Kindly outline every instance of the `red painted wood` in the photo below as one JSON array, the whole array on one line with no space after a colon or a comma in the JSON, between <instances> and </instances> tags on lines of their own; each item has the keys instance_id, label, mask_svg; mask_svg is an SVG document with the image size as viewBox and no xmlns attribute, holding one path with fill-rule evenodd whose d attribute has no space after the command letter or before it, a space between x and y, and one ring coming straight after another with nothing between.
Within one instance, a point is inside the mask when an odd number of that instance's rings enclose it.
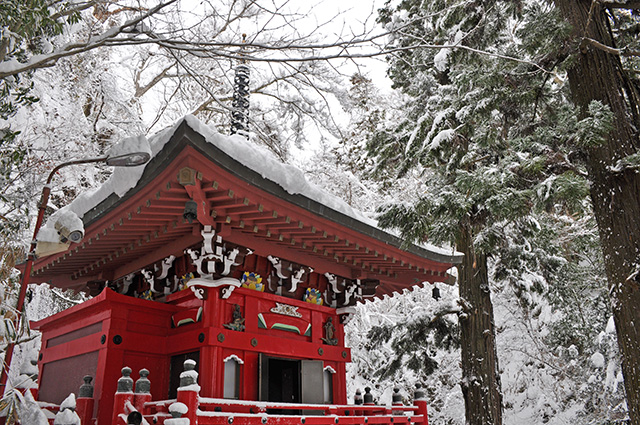
<instances>
[{"instance_id":1,"label":"red painted wood","mask_svg":"<svg viewBox=\"0 0 640 425\"><path fill-rule=\"evenodd\" d=\"M113 397L112 410L111 424L118 424L122 423L119 415L124 414L126 418L126 405L129 403L133 404L134 396L134 392L124 392L120 393L116 393Z\"/></svg>"},{"instance_id":2,"label":"red painted wood","mask_svg":"<svg viewBox=\"0 0 640 425\"><path fill-rule=\"evenodd\" d=\"M94 398L88 398L78 397L76 401L76 412L80 418L81 424L91 424L93 415L94 407Z\"/></svg>"},{"instance_id":3,"label":"red painted wood","mask_svg":"<svg viewBox=\"0 0 640 425\"><path fill-rule=\"evenodd\" d=\"M350 360L350 351L343 346L343 332L334 309L239 287L228 300L220 298L218 289L210 289L204 302L196 299L189 290L167 297L184 308L191 308L194 303L204 305L204 321L175 328L170 327L170 318L175 306L130 298L107 291L88 303L85 310L78 308L59 317L60 329L56 328L56 321L50 318L37 324L44 334L44 341L67 334L90 323L97 323L98 318L102 319L102 331L41 350L44 364L92 350L98 350L98 372L95 378L95 397L98 403L98 425L112 419L110 410L105 411L104 406L113 406L113 398L121 367L128 366L134 370L132 377L137 378L138 370L144 367L150 370L152 392L162 397L168 393L169 356L182 352L201 351L200 374L204 397L221 397L223 393L224 359L233 353L245 361L241 366L241 398L257 399L257 365L259 352L281 358L322 360L338 372L334 382L334 398L336 402L346 403L345 363ZM258 329L257 313L268 313L277 302L282 302L298 308L303 322L312 324L312 336L307 337L284 331ZM245 319L245 332L234 331L220 326L231 321L234 304L241 305ZM320 340L324 335L323 325L327 317L333 317L340 346L328 346ZM123 341L116 345L113 339L118 334ZM106 336L105 344L99 343L102 335ZM200 333L205 335L204 341L199 341ZM218 335L224 335L224 341L218 341Z\"/></svg>"},{"instance_id":4,"label":"red painted wood","mask_svg":"<svg viewBox=\"0 0 640 425\"><path fill-rule=\"evenodd\" d=\"M414 405L418 408L416 414L420 415L424 418L423 425L428 425L427 401L423 399L419 399L414 401Z\"/></svg>"},{"instance_id":5,"label":"red painted wood","mask_svg":"<svg viewBox=\"0 0 640 425\"><path fill-rule=\"evenodd\" d=\"M205 206L235 215L252 208L255 212L242 219L244 227L240 228L240 221L219 225L220 230L229 236L227 240L273 254L269 248L281 251L280 256L289 260L314 267L318 270L334 272L346 277L379 277L384 283L403 282L402 287L410 286L415 279L441 281L445 276L431 276L422 272L426 268L442 273L451 265L434 262L409 253L321 217L247 184L234 175L213 164L201 154L187 146L156 178L112 211L90 225L86 230L86 240L69 251L39 260L35 265L35 273L38 277L46 263L53 266L47 272L47 279L62 286L78 286L91 279L100 278L113 279L182 249L189 244L188 237L199 237L198 232L191 232L192 227L182 221L181 216L185 201L189 198L188 189L176 183L176 174L185 164L203 173L202 188L192 193L198 199L206 197ZM399 277L389 277L360 266L363 261L367 266L371 264L399 273ZM264 237L255 237L270 228L277 234L282 234L286 241ZM115 252L121 246L129 247L126 253L119 251L120 256L113 255L101 262L96 261L106 253ZM83 269L73 282L68 279L74 267ZM234 196L216 199L214 194L228 194L231 189ZM357 265L344 263L345 256L349 261L356 259ZM312 244L321 250L316 254L311 251ZM291 238L299 240L293 246L288 242ZM210 190L213 180L217 185L217 190ZM329 256L321 255L324 248L330 252ZM306 249L302 244L306 239L310 242ZM262 230L254 234L253 226ZM421 267L420 273L415 271L417 265ZM370 250L368 255L364 250L365 246ZM406 266L413 263L411 270ZM356 250L356 243L362 249ZM312 228L318 229L314 234Z\"/></svg>"},{"instance_id":6,"label":"red painted wood","mask_svg":"<svg viewBox=\"0 0 640 425\"><path fill-rule=\"evenodd\" d=\"M150 393L135 393L134 396L133 404L136 410L144 414L145 412L145 403L147 403L151 401L152 397Z\"/></svg>"},{"instance_id":7,"label":"red painted wood","mask_svg":"<svg viewBox=\"0 0 640 425\"><path fill-rule=\"evenodd\" d=\"M197 424L197 412L199 403L198 402L198 392L190 389L189 390L181 389L179 387L177 395L177 402L183 403L189 408L186 414L181 417L188 418L191 424Z\"/></svg>"}]
</instances>

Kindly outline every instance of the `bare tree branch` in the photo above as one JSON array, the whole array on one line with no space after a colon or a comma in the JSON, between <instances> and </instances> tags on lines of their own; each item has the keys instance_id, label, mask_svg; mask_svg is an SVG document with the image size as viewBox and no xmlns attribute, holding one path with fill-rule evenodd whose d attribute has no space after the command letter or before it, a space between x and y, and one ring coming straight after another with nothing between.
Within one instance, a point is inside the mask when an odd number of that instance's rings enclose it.
<instances>
[{"instance_id":1,"label":"bare tree branch","mask_svg":"<svg viewBox=\"0 0 640 425\"><path fill-rule=\"evenodd\" d=\"M610 1L601 1L602 5L610 9L623 9L636 10L640 10L640 1L630 1L626 2Z\"/></svg>"},{"instance_id":2,"label":"bare tree branch","mask_svg":"<svg viewBox=\"0 0 640 425\"><path fill-rule=\"evenodd\" d=\"M99 0L91 0L84 3L78 3L74 5L74 7L64 9L58 12L54 13L50 15L50 19L54 21L62 17L65 17L73 14L74 13L80 12L96 5Z\"/></svg>"},{"instance_id":3,"label":"bare tree branch","mask_svg":"<svg viewBox=\"0 0 640 425\"><path fill-rule=\"evenodd\" d=\"M158 74L148 83L143 86L139 86L139 74L137 74L135 81L136 88L135 93L135 97L140 98L159 82L166 77L167 77L169 70L175 66L173 63L166 67Z\"/></svg>"},{"instance_id":4,"label":"bare tree branch","mask_svg":"<svg viewBox=\"0 0 640 425\"><path fill-rule=\"evenodd\" d=\"M297 42L304 38L289 40L270 40L267 44L254 41L244 44L239 42L190 40L185 40L184 36L156 33L146 28L143 21L178 0L168 0L149 10L145 13L105 32L98 37L87 41L68 44L50 54L33 56L30 60L24 63L13 61L0 64L0 79L39 68L52 66L60 59L99 48L146 44L156 44L170 51L184 51L195 56L218 59L245 60L257 62L290 63L383 57L398 52L416 49L460 49L500 59L528 64L544 72L550 72L534 62L520 58L472 48L461 44L430 44L418 39L412 45L386 48L381 47L382 41L392 33L388 31L375 34L363 34L346 39L338 37L334 41L327 43L311 43ZM230 21L225 23L221 31L235 19L229 15ZM270 13L279 14L280 8ZM149 37L145 39L141 35Z\"/></svg>"}]
</instances>

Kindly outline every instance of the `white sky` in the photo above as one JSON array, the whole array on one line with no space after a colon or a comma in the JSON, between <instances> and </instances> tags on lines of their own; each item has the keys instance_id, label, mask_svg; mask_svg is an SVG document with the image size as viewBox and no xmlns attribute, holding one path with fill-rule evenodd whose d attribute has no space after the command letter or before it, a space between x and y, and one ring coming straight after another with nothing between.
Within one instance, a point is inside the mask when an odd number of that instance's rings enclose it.
<instances>
[{"instance_id":1,"label":"white sky","mask_svg":"<svg viewBox=\"0 0 640 425\"><path fill-rule=\"evenodd\" d=\"M380 25L375 22L378 14L377 10L384 6L384 0L318 0L318 4L313 8L314 20L320 23L325 22L331 22L330 29L336 33L340 33L344 36L348 34L358 34L373 28L378 32L381 31ZM377 86L384 90L390 90L391 82L386 76L386 63L384 57L359 60L360 71L368 75ZM345 68L352 74L357 68L353 64L345 63Z\"/></svg>"}]
</instances>

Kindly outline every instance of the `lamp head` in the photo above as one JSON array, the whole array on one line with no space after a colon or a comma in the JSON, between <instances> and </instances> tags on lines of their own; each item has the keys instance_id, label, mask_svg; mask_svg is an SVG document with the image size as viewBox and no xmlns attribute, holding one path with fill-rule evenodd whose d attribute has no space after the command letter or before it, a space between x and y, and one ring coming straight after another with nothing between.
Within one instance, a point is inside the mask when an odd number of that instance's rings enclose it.
<instances>
[{"instance_id":1,"label":"lamp head","mask_svg":"<svg viewBox=\"0 0 640 425\"><path fill-rule=\"evenodd\" d=\"M84 236L84 229L81 220L68 220L67 217L62 217L57 220L54 224L54 228L58 232L60 239L60 243L65 243L70 242L77 243L81 241Z\"/></svg>"},{"instance_id":2,"label":"lamp head","mask_svg":"<svg viewBox=\"0 0 640 425\"><path fill-rule=\"evenodd\" d=\"M150 160L150 154L146 152L135 152L131 153L125 154L106 158L105 163L110 166L120 166L129 167L142 165L146 163Z\"/></svg>"}]
</instances>

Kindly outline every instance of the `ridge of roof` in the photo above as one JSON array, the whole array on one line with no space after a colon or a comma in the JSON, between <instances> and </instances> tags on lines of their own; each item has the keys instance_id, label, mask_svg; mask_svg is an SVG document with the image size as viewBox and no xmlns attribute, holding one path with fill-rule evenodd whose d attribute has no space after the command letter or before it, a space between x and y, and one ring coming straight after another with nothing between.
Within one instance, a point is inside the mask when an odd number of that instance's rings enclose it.
<instances>
[{"instance_id":1,"label":"ridge of roof","mask_svg":"<svg viewBox=\"0 0 640 425\"><path fill-rule=\"evenodd\" d=\"M111 208L133 195L150 181L175 157L177 152L184 148L183 140L188 140L189 144L219 166L248 183L292 204L370 237L408 252L433 261L457 264L462 261L463 254L431 245L404 244L401 238L377 227L377 223L335 196L324 191L306 180L303 172L294 166L282 163L266 148L253 144L240 135L228 136L222 135L192 115L187 115L173 125L148 138L148 145L152 158L144 167L138 167L137 172L124 168L118 168L103 186L74 200L68 207L82 217L85 227ZM140 137L123 140L124 145L129 140L139 145Z\"/></svg>"}]
</instances>

